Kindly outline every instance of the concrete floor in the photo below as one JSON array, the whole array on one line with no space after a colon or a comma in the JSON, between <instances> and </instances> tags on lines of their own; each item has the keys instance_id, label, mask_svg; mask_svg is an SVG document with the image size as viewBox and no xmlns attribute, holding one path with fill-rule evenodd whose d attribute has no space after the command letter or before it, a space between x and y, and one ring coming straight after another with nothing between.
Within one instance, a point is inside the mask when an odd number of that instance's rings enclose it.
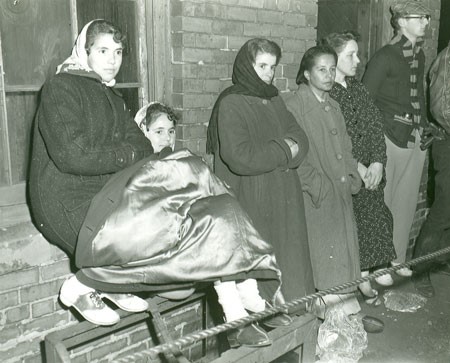
<instances>
[{"instance_id":1,"label":"concrete floor","mask_svg":"<svg viewBox=\"0 0 450 363\"><path fill-rule=\"evenodd\" d=\"M432 273L431 279L437 294L432 298L428 299L423 307L414 312L400 312L387 309L384 303L384 294L389 290L395 289L397 291L416 293L410 278L405 278L394 275L394 285L389 287L382 287L375 282L371 283L379 292L381 304L377 306L368 305L361 299L362 313L379 318L385 323L384 332L377 334L368 334L368 346L358 363L450 363L450 275L441 271ZM277 363L298 363L298 356L292 352L276 360Z\"/></svg>"},{"instance_id":2,"label":"concrete floor","mask_svg":"<svg viewBox=\"0 0 450 363\"><path fill-rule=\"evenodd\" d=\"M381 334L368 334L368 347L364 352L364 357L358 362L366 363L450 363L450 275L437 271L431 274L431 279L437 293L433 298L429 298L423 307L415 312L400 312L388 310L383 303L377 307L361 303L363 313L380 318L385 322L385 329ZM395 283L391 287L382 287L373 282L373 286L378 289L380 295L391 289L408 292L416 292L410 278L394 276Z\"/></svg>"}]
</instances>

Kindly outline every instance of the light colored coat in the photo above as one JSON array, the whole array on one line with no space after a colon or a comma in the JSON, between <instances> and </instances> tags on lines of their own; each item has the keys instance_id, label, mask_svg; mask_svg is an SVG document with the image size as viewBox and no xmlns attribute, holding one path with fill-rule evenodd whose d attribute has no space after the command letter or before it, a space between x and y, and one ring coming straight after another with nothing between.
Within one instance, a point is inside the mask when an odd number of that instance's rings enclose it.
<instances>
[{"instance_id":1,"label":"light colored coat","mask_svg":"<svg viewBox=\"0 0 450 363\"><path fill-rule=\"evenodd\" d=\"M352 195L358 192L361 186L361 180L357 171L357 162L352 156L352 150L351 141L346 131L345 122L338 103L327 95L325 102L320 103L311 91L309 87L301 84L298 90L284 96L287 108L292 112L309 139L310 148L305 160L298 169L299 174L303 189L310 250L315 284L316 288L322 290L360 277L359 253L355 222L352 203Z\"/></svg>"}]
</instances>

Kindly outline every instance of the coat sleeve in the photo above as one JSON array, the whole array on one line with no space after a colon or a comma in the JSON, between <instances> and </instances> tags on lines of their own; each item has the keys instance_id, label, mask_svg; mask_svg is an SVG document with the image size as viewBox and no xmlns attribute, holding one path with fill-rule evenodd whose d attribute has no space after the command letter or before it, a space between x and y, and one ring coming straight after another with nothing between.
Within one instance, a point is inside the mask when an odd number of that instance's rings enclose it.
<instances>
[{"instance_id":1,"label":"coat sleeve","mask_svg":"<svg viewBox=\"0 0 450 363\"><path fill-rule=\"evenodd\" d=\"M362 83L364 84L372 98L375 99L377 95L379 90L383 83L383 80L387 77L389 69L389 60L382 48L381 50L376 53L369 62L366 69L362 79Z\"/></svg>"},{"instance_id":2,"label":"coat sleeve","mask_svg":"<svg viewBox=\"0 0 450 363\"><path fill-rule=\"evenodd\" d=\"M282 106L285 114L284 118L287 126L287 131L284 138L290 138L296 142L299 148L297 156L291 160L288 164L288 168L297 168L305 158L309 149L309 142L305 132L304 131L297 122L293 114L287 110L286 105L282 101Z\"/></svg>"},{"instance_id":3,"label":"coat sleeve","mask_svg":"<svg viewBox=\"0 0 450 363\"><path fill-rule=\"evenodd\" d=\"M342 138L344 158L348 174L350 189L352 194L357 194L361 188L362 184L362 181L357 169L357 160L353 158L352 145L351 139L346 130L345 121L343 116L340 110L337 116L341 119L340 121L342 132L339 133L343 135Z\"/></svg>"},{"instance_id":4,"label":"coat sleeve","mask_svg":"<svg viewBox=\"0 0 450 363\"><path fill-rule=\"evenodd\" d=\"M368 93L367 89L361 83L361 95L366 108L367 108L367 113L370 117L370 122L367 123L367 134L370 135L370 145L367 145L371 148L370 159L370 163L377 162L381 163L385 166L387 161L386 150L386 146L384 138L384 126L383 117L380 111L371 98Z\"/></svg>"},{"instance_id":5,"label":"coat sleeve","mask_svg":"<svg viewBox=\"0 0 450 363\"><path fill-rule=\"evenodd\" d=\"M278 168L282 168L286 169L292 160L292 156L289 147L283 138L272 138L267 141L257 140L256 142L252 140L246 118L245 112L243 112L243 103L239 101L239 97L226 96L221 102L218 119L219 150L220 156L233 173L240 175L257 175L272 171Z\"/></svg>"},{"instance_id":6,"label":"coat sleeve","mask_svg":"<svg viewBox=\"0 0 450 363\"><path fill-rule=\"evenodd\" d=\"M52 81L44 86L41 97L41 102L38 114L38 127L46 145L48 154L59 170L65 173L80 175L97 175L113 173L133 164L136 160L152 153L151 144L143 135L139 135L137 127L130 117L118 121L127 123L124 127L126 135L119 135L119 137L108 140L91 140L89 124L84 118L87 113L83 112L82 91L79 86L70 83L66 80L55 77ZM112 127L104 124L106 116L98 114L98 124L92 127ZM123 110L119 110L119 115L124 115Z\"/></svg>"}]
</instances>

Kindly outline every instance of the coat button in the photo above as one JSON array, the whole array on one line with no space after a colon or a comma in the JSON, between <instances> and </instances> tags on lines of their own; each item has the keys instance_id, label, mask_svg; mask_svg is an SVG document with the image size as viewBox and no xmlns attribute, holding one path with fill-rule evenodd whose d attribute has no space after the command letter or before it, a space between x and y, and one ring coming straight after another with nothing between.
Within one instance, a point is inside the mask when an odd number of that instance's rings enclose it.
<instances>
[{"instance_id":1,"label":"coat button","mask_svg":"<svg viewBox=\"0 0 450 363\"><path fill-rule=\"evenodd\" d=\"M342 154L337 154L336 157L339 161L340 160L343 158Z\"/></svg>"},{"instance_id":2,"label":"coat button","mask_svg":"<svg viewBox=\"0 0 450 363\"><path fill-rule=\"evenodd\" d=\"M332 135L337 135L338 133L337 129L335 128L334 128L330 131Z\"/></svg>"},{"instance_id":3,"label":"coat button","mask_svg":"<svg viewBox=\"0 0 450 363\"><path fill-rule=\"evenodd\" d=\"M324 109L326 112L330 111L331 107L328 105L327 104L324 108Z\"/></svg>"},{"instance_id":4,"label":"coat button","mask_svg":"<svg viewBox=\"0 0 450 363\"><path fill-rule=\"evenodd\" d=\"M262 102L265 106L267 104L267 100L263 99L265 100L262 100Z\"/></svg>"},{"instance_id":5,"label":"coat button","mask_svg":"<svg viewBox=\"0 0 450 363\"><path fill-rule=\"evenodd\" d=\"M344 183L346 182L346 177L344 176L343 175L340 179L341 182Z\"/></svg>"}]
</instances>

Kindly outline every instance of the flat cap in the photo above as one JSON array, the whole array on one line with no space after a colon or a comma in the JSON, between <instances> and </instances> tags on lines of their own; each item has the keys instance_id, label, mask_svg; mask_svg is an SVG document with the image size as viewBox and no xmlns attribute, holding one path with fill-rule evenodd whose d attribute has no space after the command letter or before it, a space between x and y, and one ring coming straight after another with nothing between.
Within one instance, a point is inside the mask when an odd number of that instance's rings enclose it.
<instances>
[{"instance_id":1,"label":"flat cap","mask_svg":"<svg viewBox=\"0 0 450 363\"><path fill-rule=\"evenodd\" d=\"M401 0L397 1L391 5L391 10L392 14L400 14L401 16L410 15L431 15L431 10L427 7L419 0Z\"/></svg>"}]
</instances>

